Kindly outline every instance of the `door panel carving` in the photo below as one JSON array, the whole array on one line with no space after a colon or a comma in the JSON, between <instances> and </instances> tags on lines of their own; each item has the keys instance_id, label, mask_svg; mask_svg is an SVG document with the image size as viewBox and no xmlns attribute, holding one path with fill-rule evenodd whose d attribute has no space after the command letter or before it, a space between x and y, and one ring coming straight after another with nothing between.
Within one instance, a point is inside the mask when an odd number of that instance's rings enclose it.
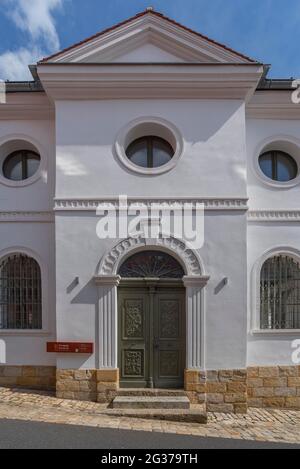
<instances>
[{"instance_id":1,"label":"door panel carving","mask_svg":"<svg viewBox=\"0 0 300 469\"><path fill-rule=\"evenodd\" d=\"M175 388L183 387L183 379L185 363L185 290L179 286L173 287L163 287L160 282L155 288L141 288L141 282L137 281L133 286L119 287L118 294L119 322L119 353L120 387L142 387Z\"/></svg>"},{"instance_id":2,"label":"door panel carving","mask_svg":"<svg viewBox=\"0 0 300 469\"><path fill-rule=\"evenodd\" d=\"M160 323L160 338L179 338L179 309L178 300L174 299L175 300L166 300L162 299L160 303L160 317L159 315Z\"/></svg>"},{"instance_id":3,"label":"door panel carving","mask_svg":"<svg viewBox=\"0 0 300 469\"><path fill-rule=\"evenodd\" d=\"M143 339L144 335L144 320L143 301L141 300L128 299L124 301L123 320L124 327L123 334L123 338L130 338Z\"/></svg>"},{"instance_id":4,"label":"door panel carving","mask_svg":"<svg viewBox=\"0 0 300 469\"><path fill-rule=\"evenodd\" d=\"M123 364L124 376L131 377L136 377L143 378L144 374L144 350L124 350L123 353Z\"/></svg>"}]
</instances>

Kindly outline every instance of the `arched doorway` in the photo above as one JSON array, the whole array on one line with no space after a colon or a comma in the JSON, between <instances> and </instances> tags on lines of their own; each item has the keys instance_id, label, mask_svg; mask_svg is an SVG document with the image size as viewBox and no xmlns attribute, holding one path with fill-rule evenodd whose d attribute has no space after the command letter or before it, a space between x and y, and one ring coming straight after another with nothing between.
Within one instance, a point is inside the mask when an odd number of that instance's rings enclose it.
<instances>
[{"instance_id":1,"label":"arched doorway","mask_svg":"<svg viewBox=\"0 0 300 469\"><path fill-rule=\"evenodd\" d=\"M180 263L168 253L157 250L143 250L135 253L123 261L118 272L121 278L118 288L118 366L120 370L120 387L129 387L182 388L184 383L184 372L186 361L186 334L185 289L183 283L185 272Z\"/></svg>"}]
</instances>

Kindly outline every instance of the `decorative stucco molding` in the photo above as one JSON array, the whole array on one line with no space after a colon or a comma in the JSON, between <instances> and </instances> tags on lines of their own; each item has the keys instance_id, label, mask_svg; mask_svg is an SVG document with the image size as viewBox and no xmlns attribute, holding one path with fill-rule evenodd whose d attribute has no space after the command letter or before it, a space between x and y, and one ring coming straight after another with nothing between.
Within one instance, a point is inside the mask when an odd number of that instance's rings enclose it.
<instances>
[{"instance_id":1,"label":"decorative stucco molding","mask_svg":"<svg viewBox=\"0 0 300 469\"><path fill-rule=\"evenodd\" d=\"M197 204L204 204L206 210L248 210L248 199L244 198L196 198L192 197L178 198L174 197L166 198L160 198L134 197L128 199L129 208L138 206L150 208L152 204L160 204L170 209L175 208L180 203L189 203L195 208ZM92 198L88 199L84 198L59 198L55 199L55 211L95 211L104 203L116 208L118 207L118 197L102 197L100 198Z\"/></svg>"},{"instance_id":2,"label":"decorative stucco molding","mask_svg":"<svg viewBox=\"0 0 300 469\"><path fill-rule=\"evenodd\" d=\"M53 120L55 117L54 104L52 104L47 96L45 92L13 92L11 93L6 93L6 103L1 103L0 110L0 121L17 120Z\"/></svg>"},{"instance_id":3,"label":"decorative stucco molding","mask_svg":"<svg viewBox=\"0 0 300 469\"><path fill-rule=\"evenodd\" d=\"M203 269L199 257L182 241L171 237L169 238L146 239L142 238L128 238L120 242L107 253L101 260L97 274L99 276L107 275L109 276L116 275L121 264L124 258L128 257L135 250L151 248L165 250L174 255L183 266L188 276L197 275L202 275Z\"/></svg>"},{"instance_id":4,"label":"decorative stucco molding","mask_svg":"<svg viewBox=\"0 0 300 469\"><path fill-rule=\"evenodd\" d=\"M285 91L281 90L274 90L256 91L251 100L247 103L246 112L246 117L249 119L265 119L282 120L286 119L291 120L300 120L300 106L292 102L292 97L293 89Z\"/></svg>"},{"instance_id":5,"label":"decorative stucco molding","mask_svg":"<svg viewBox=\"0 0 300 469\"><path fill-rule=\"evenodd\" d=\"M185 287L189 287L204 288L207 284L210 278L210 276L184 276L183 278L183 282Z\"/></svg>"},{"instance_id":6,"label":"decorative stucco molding","mask_svg":"<svg viewBox=\"0 0 300 469\"><path fill-rule=\"evenodd\" d=\"M15 211L17 212L11 211L0 211L0 222L27 222L34 223L32 222L41 223L54 223L54 213L45 211Z\"/></svg>"},{"instance_id":7,"label":"decorative stucco molding","mask_svg":"<svg viewBox=\"0 0 300 469\"><path fill-rule=\"evenodd\" d=\"M246 199L212 199L208 200L202 199L182 199L170 200L160 199L142 200L132 199L129 203L129 208L143 206L150 207L150 203L161 203L171 209L176 208L176 204L185 202L192 203L193 207L196 207L196 203L204 203L206 210L247 210ZM300 210L249 210L247 216L249 222L300 222ZM54 223L54 213L50 211L0 211L0 222L37 222ZM71 199L73 200L62 200L56 201L55 211L95 211L103 201L99 199L87 200ZM117 208L117 200L106 200L106 204L110 203Z\"/></svg>"},{"instance_id":8,"label":"decorative stucco molding","mask_svg":"<svg viewBox=\"0 0 300 469\"><path fill-rule=\"evenodd\" d=\"M121 278L119 275L98 275L94 277L95 284L99 286L109 286L113 287L114 286L118 286L120 282Z\"/></svg>"},{"instance_id":9,"label":"decorative stucco molding","mask_svg":"<svg viewBox=\"0 0 300 469\"><path fill-rule=\"evenodd\" d=\"M248 221L251 222L300 222L300 210L250 210L248 213Z\"/></svg>"}]
</instances>

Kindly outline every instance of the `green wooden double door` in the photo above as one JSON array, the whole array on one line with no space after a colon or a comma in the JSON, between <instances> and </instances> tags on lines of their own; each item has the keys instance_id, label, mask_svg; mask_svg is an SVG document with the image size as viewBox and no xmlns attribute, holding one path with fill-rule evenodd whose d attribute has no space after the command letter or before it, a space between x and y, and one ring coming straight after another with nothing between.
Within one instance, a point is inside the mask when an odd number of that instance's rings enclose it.
<instances>
[{"instance_id":1,"label":"green wooden double door","mask_svg":"<svg viewBox=\"0 0 300 469\"><path fill-rule=\"evenodd\" d=\"M145 282L138 282L134 285L130 285L118 287L118 307L119 351L120 387L182 388L183 384L185 363L185 290L180 284L168 286L160 282L155 286L151 285L145 286Z\"/></svg>"}]
</instances>

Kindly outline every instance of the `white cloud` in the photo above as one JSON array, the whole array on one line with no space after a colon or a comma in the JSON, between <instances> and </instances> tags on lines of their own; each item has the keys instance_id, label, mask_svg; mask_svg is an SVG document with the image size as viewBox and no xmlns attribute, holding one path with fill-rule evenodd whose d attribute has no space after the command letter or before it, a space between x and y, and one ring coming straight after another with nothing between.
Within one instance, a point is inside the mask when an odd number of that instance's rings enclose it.
<instances>
[{"instance_id":1,"label":"white cloud","mask_svg":"<svg viewBox=\"0 0 300 469\"><path fill-rule=\"evenodd\" d=\"M17 28L28 34L30 39L28 47L15 50L9 50L0 55L0 78L12 80L29 80L31 76L27 65L34 63L41 58L54 52L59 50L60 44L53 15L53 12L62 6L65 0L6 0L7 9L6 14L15 24Z\"/></svg>"},{"instance_id":2,"label":"white cloud","mask_svg":"<svg viewBox=\"0 0 300 469\"><path fill-rule=\"evenodd\" d=\"M23 48L16 51L8 51L0 55L0 77L5 80L17 81L28 80L33 80L29 70L28 65L36 62L41 57L41 53L38 49L30 50Z\"/></svg>"},{"instance_id":3,"label":"white cloud","mask_svg":"<svg viewBox=\"0 0 300 469\"><path fill-rule=\"evenodd\" d=\"M55 50L59 48L59 41L52 12L57 8L62 6L62 0L9 0L8 5L11 5L12 9L8 13L15 23L17 27L24 31L29 33L34 41L42 39L45 43L48 42L48 48L51 50Z\"/></svg>"}]
</instances>

